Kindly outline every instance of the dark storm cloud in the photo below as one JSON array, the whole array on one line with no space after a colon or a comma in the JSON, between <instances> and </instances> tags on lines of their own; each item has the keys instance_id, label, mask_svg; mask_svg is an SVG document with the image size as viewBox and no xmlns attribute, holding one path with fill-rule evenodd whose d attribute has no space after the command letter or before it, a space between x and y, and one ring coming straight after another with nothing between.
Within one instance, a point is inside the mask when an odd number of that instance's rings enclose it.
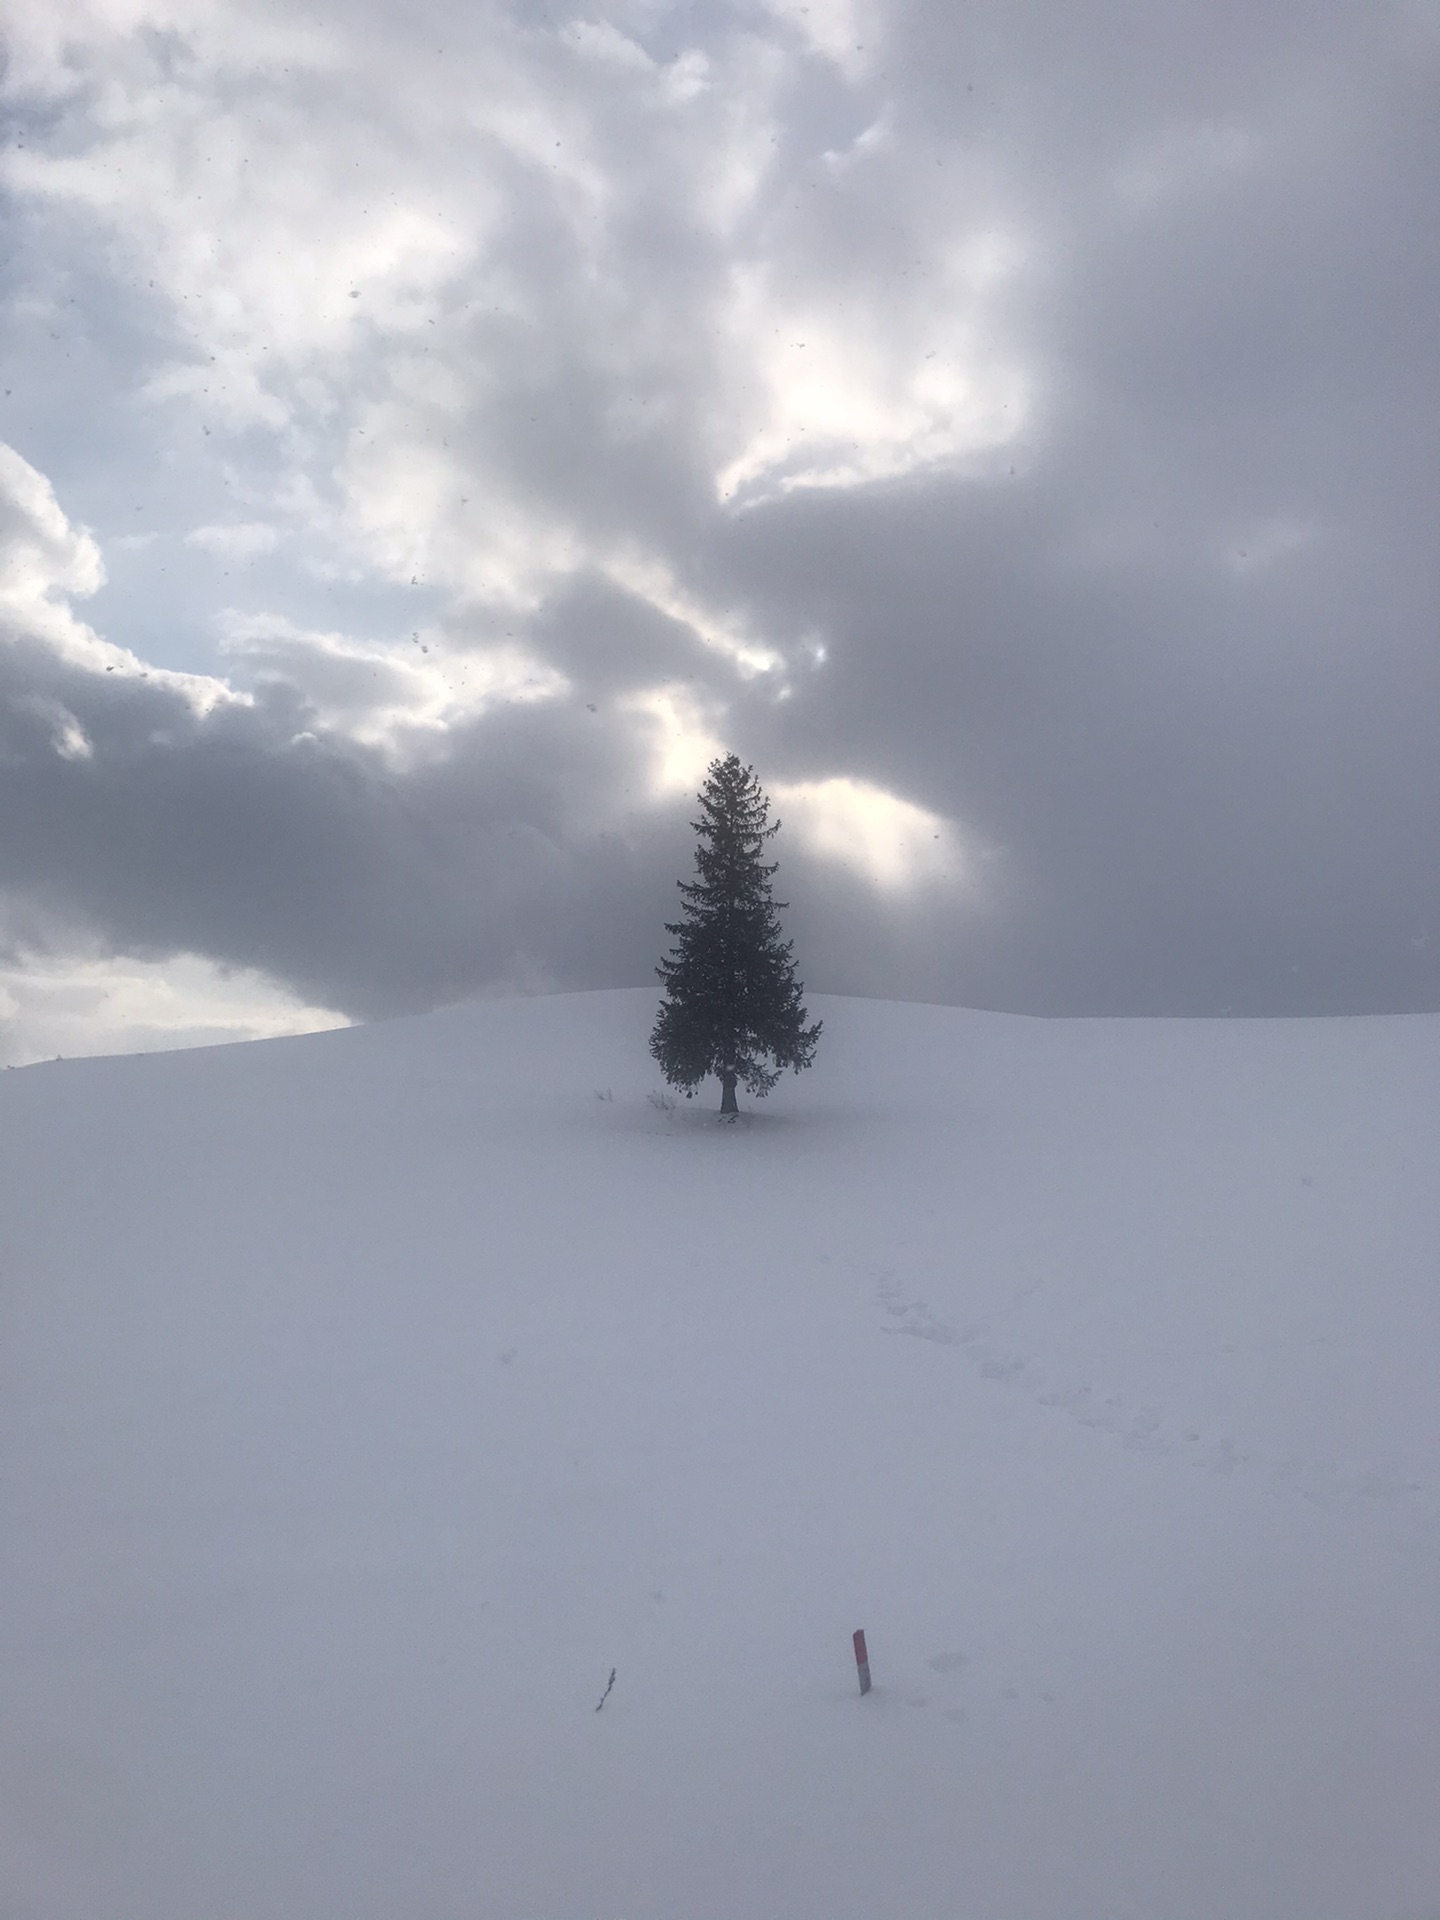
<instances>
[{"instance_id":1,"label":"dark storm cloud","mask_svg":"<svg viewBox=\"0 0 1440 1920\"><path fill-rule=\"evenodd\" d=\"M1024 323L1050 389L1045 429L988 488L957 480L905 481L881 497L793 501L735 529L737 575L771 579L797 610L823 592L834 663L803 717L813 756L844 739L853 767L975 825L1010 854L1015 885L1006 916L957 928L946 994L1066 1011L1293 1011L1437 1005L1440 674L1432 519L1440 487L1434 311L1440 284L1440 134L1414 61L1421 48L1397 34L1251 36L1241 23L1203 46L1156 35L1116 10L1120 69L1097 76L1072 32L1046 47L1021 32L1023 61L1003 33L961 58L930 37L915 89L953 104L959 73L990 71L1000 92L1029 81L1028 146L998 140L1030 205L1063 207L1072 226ZM1225 140L1165 137L1166 115L1180 107L1235 126L1227 169ZM1159 147L1127 200L1103 190L1145 134Z\"/></svg>"},{"instance_id":2,"label":"dark storm cloud","mask_svg":"<svg viewBox=\"0 0 1440 1920\"><path fill-rule=\"evenodd\" d=\"M512 709L457 739L443 760L399 775L372 750L304 736L306 713L287 693L198 715L182 695L133 680L118 687L58 669L42 650L17 644L0 651L0 767L7 831L0 849L0 893L28 908L23 924L30 946L82 926L101 929L115 950L150 958L183 949L287 980L307 999L362 1017L412 1010L500 984L519 990L585 985L595 970L625 978L641 964L660 911L671 908L658 877L660 854L677 859L673 833L617 834L596 819L621 774L599 735L568 710ZM55 750L57 713L78 721L91 751L68 759ZM576 912L584 913L594 944L578 965L567 930Z\"/></svg>"},{"instance_id":3,"label":"dark storm cloud","mask_svg":"<svg viewBox=\"0 0 1440 1920\"><path fill-rule=\"evenodd\" d=\"M353 16L338 92L321 60L285 82L287 110L335 178L336 262L307 314L260 272L204 323L247 394L200 514L210 524L272 527L274 554L218 589L250 654L168 661L225 673L255 696L199 712L193 695L65 658L23 617L4 661L4 886L15 940L34 946L36 915L129 954L195 953L264 971L316 1003L367 1016L496 987L646 981L688 852L683 755L723 739L786 793L781 884L810 986L1062 1012L1339 1012L1440 1006L1440 661L1436 567L1440 126L1432 112L1440 38L1422 7L1165 10L1126 5L927 7L615 8L555 31L498 13L433 14L443 58L385 7ZM406 207L385 276L365 265L371 190L352 208L342 181L361 115ZM471 160L477 225L457 248L422 225L457 177L440 134L485 110ZM191 232L115 217L133 260L162 259L162 291L202 300ZM75 425L56 396L28 403L26 458L52 475L77 469ZM183 493L215 398L200 384L172 399L168 486ZM242 278L275 228L247 185L230 203ZM126 474L124 395L102 421L101 503ZM323 634L369 633L421 671L382 698L386 661ZM259 54L245 83L278 114Z\"/></svg>"}]
</instances>

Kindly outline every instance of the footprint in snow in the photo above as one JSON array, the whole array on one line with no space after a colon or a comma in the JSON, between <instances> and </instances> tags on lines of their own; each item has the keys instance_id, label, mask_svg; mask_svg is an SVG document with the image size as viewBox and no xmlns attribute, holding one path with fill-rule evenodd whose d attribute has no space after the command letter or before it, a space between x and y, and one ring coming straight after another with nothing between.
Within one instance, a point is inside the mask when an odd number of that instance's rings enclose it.
<instances>
[{"instance_id":1,"label":"footprint in snow","mask_svg":"<svg viewBox=\"0 0 1440 1920\"><path fill-rule=\"evenodd\" d=\"M947 1674L958 1670L968 1664L968 1656L961 1650L938 1652L929 1658L926 1663L931 1670L940 1674Z\"/></svg>"},{"instance_id":2,"label":"footprint in snow","mask_svg":"<svg viewBox=\"0 0 1440 1920\"><path fill-rule=\"evenodd\" d=\"M1175 1455L1219 1478L1259 1474L1273 1494L1297 1496L1324 1508L1423 1495L1423 1483L1360 1469L1345 1469L1333 1461L1266 1460L1242 1449L1229 1436L1207 1443L1193 1426L1167 1435L1161 1413L1150 1404L1132 1408L1119 1396L1102 1397L1088 1384L1067 1390L1043 1389L1043 1375L1030 1358L990 1346L985 1337L990 1330L984 1323L961 1330L935 1318L924 1301L908 1301L900 1285L887 1275L877 1289L877 1299L889 1316L902 1324L881 1328L885 1332L968 1349L981 1378L1023 1388L1037 1405L1061 1410L1082 1427L1111 1434L1129 1450ZM1440 1524L1440 1515L1425 1515L1427 1530Z\"/></svg>"},{"instance_id":3,"label":"footprint in snow","mask_svg":"<svg viewBox=\"0 0 1440 1920\"><path fill-rule=\"evenodd\" d=\"M1006 1381L1014 1380L1026 1370L1027 1362L1022 1356L1010 1355L992 1355L981 1360L979 1369L983 1377L988 1379Z\"/></svg>"}]
</instances>

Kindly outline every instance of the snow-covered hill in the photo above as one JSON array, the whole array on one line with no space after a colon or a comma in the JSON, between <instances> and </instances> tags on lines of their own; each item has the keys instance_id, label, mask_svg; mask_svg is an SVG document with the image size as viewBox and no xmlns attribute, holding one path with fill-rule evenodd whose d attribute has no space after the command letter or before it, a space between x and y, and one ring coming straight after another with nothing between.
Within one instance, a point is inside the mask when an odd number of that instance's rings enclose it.
<instances>
[{"instance_id":1,"label":"snow-covered hill","mask_svg":"<svg viewBox=\"0 0 1440 1920\"><path fill-rule=\"evenodd\" d=\"M1277 1023L1046 1023L933 1008L815 1000L827 1026L816 1066L734 1128L650 1102L649 993L484 1004L405 1023L189 1054L58 1064L0 1075L3 1588L0 1592L0 1912L9 1920L1157 1920L1428 1920L1440 1911L1440 1018ZM858 1698L849 1636L866 1628L877 1689Z\"/></svg>"}]
</instances>

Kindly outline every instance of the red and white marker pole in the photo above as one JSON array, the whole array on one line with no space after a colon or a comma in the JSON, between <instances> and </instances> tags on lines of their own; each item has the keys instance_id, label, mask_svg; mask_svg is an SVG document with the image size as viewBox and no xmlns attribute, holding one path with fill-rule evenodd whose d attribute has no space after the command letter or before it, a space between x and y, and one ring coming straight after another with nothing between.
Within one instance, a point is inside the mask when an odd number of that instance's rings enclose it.
<instances>
[{"instance_id":1,"label":"red and white marker pole","mask_svg":"<svg viewBox=\"0 0 1440 1920\"><path fill-rule=\"evenodd\" d=\"M853 1642L859 1681L859 1690L862 1697L871 1689L871 1678L864 1629L854 1631Z\"/></svg>"}]
</instances>

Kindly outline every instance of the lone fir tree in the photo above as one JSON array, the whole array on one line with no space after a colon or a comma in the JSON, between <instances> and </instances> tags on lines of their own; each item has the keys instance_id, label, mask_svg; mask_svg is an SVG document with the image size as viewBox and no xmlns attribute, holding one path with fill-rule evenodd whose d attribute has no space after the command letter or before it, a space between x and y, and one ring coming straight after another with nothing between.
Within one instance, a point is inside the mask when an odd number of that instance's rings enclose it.
<instances>
[{"instance_id":1,"label":"lone fir tree","mask_svg":"<svg viewBox=\"0 0 1440 1920\"><path fill-rule=\"evenodd\" d=\"M780 829L769 821L769 803L755 775L733 753L712 762L698 798L696 881L678 883L683 897L682 921L665 925L676 946L657 970L666 991L649 1044L668 1082L690 1096L709 1073L719 1076L722 1088L721 1116L737 1113L736 1082L763 1098L787 1068L799 1072L810 1065L822 1025L807 1026L802 984L795 979L791 943L782 939L777 912L786 904L771 897L771 879L777 868L761 859L766 844Z\"/></svg>"}]
</instances>

